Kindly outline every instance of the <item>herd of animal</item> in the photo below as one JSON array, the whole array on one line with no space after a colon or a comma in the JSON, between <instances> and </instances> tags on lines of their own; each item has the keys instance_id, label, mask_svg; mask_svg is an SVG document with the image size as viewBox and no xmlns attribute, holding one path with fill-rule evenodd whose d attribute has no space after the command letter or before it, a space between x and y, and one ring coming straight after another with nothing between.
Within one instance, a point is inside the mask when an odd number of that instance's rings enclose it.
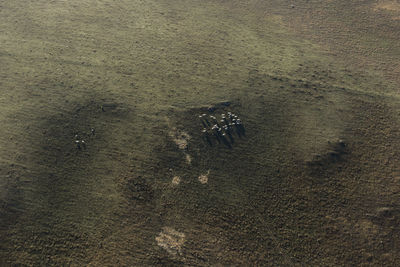
<instances>
[{"instance_id":1,"label":"herd of animal","mask_svg":"<svg viewBox=\"0 0 400 267\"><path fill-rule=\"evenodd\" d=\"M227 112L227 114L223 113L221 114L220 119L213 115L202 114L198 116L203 127L202 132L202 136L205 141L211 146L215 144L223 144L231 149L236 137L241 138L245 136L245 128L241 120L236 115L231 112Z\"/></svg>"}]
</instances>

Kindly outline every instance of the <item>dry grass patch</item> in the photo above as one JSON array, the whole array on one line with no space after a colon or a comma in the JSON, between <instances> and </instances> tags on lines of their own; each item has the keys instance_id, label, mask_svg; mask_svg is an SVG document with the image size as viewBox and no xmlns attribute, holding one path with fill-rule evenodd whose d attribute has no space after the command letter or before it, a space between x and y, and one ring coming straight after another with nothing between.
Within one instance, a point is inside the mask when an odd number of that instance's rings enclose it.
<instances>
[{"instance_id":1,"label":"dry grass patch","mask_svg":"<svg viewBox=\"0 0 400 267\"><path fill-rule=\"evenodd\" d=\"M163 248L169 253L173 255L176 255L181 253L181 248L185 241L185 234L177 231L172 228L168 227L164 227L163 229L155 239L156 239L158 245Z\"/></svg>"},{"instance_id":2,"label":"dry grass patch","mask_svg":"<svg viewBox=\"0 0 400 267\"><path fill-rule=\"evenodd\" d=\"M174 127L170 133L170 136L176 144L180 150L186 150L190 139L191 138L189 134L184 131L179 130L175 128Z\"/></svg>"},{"instance_id":3,"label":"dry grass patch","mask_svg":"<svg viewBox=\"0 0 400 267\"><path fill-rule=\"evenodd\" d=\"M181 180L182 179L178 176L174 176L172 180L172 184L175 185L176 185L180 184Z\"/></svg>"},{"instance_id":4,"label":"dry grass patch","mask_svg":"<svg viewBox=\"0 0 400 267\"><path fill-rule=\"evenodd\" d=\"M204 184L208 183L208 176L210 172L210 170L208 170L206 174L203 174L198 177L198 179L200 182L200 183Z\"/></svg>"},{"instance_id":5,"label":"dry grass patch","mask_svg":"<svg viewBox=\"0 0 400 267\"><path fill-rule=\"evenodd\" d=\"M192 160L192 158L189 154L185 153L185 157L187 164L191 164Z\"/></svg>"}]
</instances>

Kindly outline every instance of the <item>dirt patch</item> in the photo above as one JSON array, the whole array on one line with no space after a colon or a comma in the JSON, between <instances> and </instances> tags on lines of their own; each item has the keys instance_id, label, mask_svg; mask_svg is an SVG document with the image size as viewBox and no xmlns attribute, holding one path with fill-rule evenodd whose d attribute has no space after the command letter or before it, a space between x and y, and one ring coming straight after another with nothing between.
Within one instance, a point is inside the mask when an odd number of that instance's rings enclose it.
<instances>
[{"instance_id":1,"label":"dirt patch","mask_svg":"<svg viewBox=\"0 0 400 267\"><path fill-rule=\"evenodd\" d=\"M172 180L172 184L175 185L176 185L180 184L181 180L182 179L178 176L174 176Z\"/></svg>"},{"instance_id":2,"label":"dirt patch","mask_svg":"<svg viewBox=\"0 0 400 267\"><path fill-rule=\"evenodd\" d=\"M185 234L177 231L172 228L168 227L164 227L163 229L155 239L156 239L158 245L163 248L169 253L173 255L176 255L181 253L181 248L183 244L185 241Z\"/></svg>"},{"instance_id":3,"label":"dirt patch","mask_svg":"<svg viewBox=\"0 0 400 267\"><path fill-rule=\"evenodd\" d=\"M192 158L189 154L185 154L185 157L187 164L191 164L192 162Z\"/></svg>"},{"instance_id":4,"label":"dirt patch","mask_svg":"<svg viewBox=\"0 0 400 267\"><path fill-rule=\"evenodd\" d=\"M182 150L186 150L188 146L188 143L190 139L190 135L184 131L179 130L175 128L173 128L169 134L170 136L178 147L178 148Z\"/></svg>"},{"instance_id":5,"label":"dirt patch","mask_svg":"<svg viewBox=\"0 0 400 267\"><path fill-rule=\"evenodd\" d=\"M200 182L200 183L204 184L208 183L208 176L210 172L210 170L208 170L206 174L203 174L198 177L198 179Z\"/></svg>"}]
</instances>

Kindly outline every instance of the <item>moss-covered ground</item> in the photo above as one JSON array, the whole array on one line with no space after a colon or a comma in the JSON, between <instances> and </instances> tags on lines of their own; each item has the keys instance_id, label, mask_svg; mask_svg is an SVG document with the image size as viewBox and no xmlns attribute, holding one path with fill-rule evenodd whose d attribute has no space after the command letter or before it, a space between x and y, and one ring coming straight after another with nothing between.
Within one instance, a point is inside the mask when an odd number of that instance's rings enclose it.
<instances>
[{"instance_id":1,"label":"moss-covered ground","mask_svg":"<svg viewBox=\"0 0 400 267\"><path fill-rule=\"evenodd\" d=\"M56 0L0 1L0 266L47 266L154 266L298 266L396 265L400 260L400 142L399 61L400 9L396 1L305 1L145 0ZM232 149L215 142L210 147L201 135L200 114L218 115L232 111L241 118L246 130L246 136L236 137ZM86 142L86 148L77 149L75 135ZM179 142L187 143L187 149L179 149Z\"/></svg>"}]
</instances>

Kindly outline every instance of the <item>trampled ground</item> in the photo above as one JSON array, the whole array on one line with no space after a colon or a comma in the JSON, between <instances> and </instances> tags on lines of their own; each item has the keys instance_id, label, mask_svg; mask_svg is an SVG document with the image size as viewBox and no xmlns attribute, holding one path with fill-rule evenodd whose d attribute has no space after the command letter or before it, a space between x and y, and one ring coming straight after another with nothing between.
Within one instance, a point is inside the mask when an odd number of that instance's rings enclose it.
<instances>
[{"instance_id":1,"label":"trampled ground","mask_svg":"<svg viewBox=\"0 0 400 267\"><path fill-rule=\"evenodd\" d=\"M279 266L396 265L400 260L400 105L399 98L400 44L400 10L397 1L302 1L218 1L56 0L0 1L0 265L147 266L151 265L224 266ZM235 136L231 149L214 139L210 147L201 132L200 114L219 116L230 111L242 118L246 132L245 136ZM86 148L77 149L75 135L86 143Z\"/></svg>"}]
</instances>

